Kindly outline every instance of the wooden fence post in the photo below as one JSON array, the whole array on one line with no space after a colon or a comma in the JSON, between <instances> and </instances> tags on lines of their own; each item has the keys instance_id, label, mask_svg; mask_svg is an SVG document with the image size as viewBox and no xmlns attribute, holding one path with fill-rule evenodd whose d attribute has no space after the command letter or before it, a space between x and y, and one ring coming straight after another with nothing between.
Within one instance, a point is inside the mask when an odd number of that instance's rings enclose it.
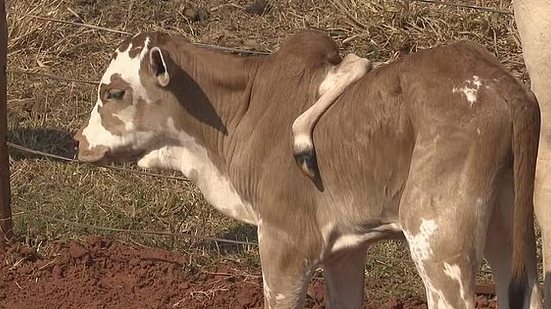
<instances>
[{"instance_id":1,"label":"wooden fence post","mask_svg":"<svg viewBox=\"0 0 551 309\"><path fill-rule=\"evenodd\" d=\"M7 243L11 241L13 237L11 214L10 182L8 152L6 141L7 127L7 83L6 79L7 51L7 24L6 17L5 0L0 0L0 252L4 251Z\"/></svg>"}]
</instances>

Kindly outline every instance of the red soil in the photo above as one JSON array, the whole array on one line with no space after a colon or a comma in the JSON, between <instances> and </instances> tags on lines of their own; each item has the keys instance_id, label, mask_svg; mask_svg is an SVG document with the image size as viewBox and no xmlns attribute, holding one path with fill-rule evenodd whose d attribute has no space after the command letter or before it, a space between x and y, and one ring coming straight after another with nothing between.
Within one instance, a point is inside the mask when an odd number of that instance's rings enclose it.
<instances>
[{"instance_id":1,"label":"red soil","mask_svg":"<svg viewBox=\"0 0 551 309\"><path fill-rule=\"evenodd\" d=\"M54 244L52 251L58 253L48 257L43 257L34 250L22 245L14 245L1 257L0 276L0 307L5 308L263 308L262 280L260 276L248 274L238 263L222 262L211 269L194 269L188 264L189 258L184 255L153 248L136 248L96 236L92 236L82 243ZM307 304L307 308L323 308L324 290L322 279L316 278L309 286ZM426 308L424 301L391 299L382 308ZM477 299L477 308L495 308L495 302L479 295ZM382 307L366 304L363 308L378 308Z\"/></svg>"}]
</instances>

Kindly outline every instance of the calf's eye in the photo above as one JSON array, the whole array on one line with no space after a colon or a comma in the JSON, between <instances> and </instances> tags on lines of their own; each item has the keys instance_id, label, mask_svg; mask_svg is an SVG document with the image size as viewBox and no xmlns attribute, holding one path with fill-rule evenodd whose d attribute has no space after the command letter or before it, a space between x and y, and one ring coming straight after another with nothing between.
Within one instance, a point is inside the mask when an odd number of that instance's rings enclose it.
<instances>
[{"instance_id":1,"label":"calf's eye","mask_svg":"<svg viewBox=\"0 0 551 309\"><path fill-rule=\"evenodd\" d=\"M125 93L125 91L123 90L116 90L112 89L114 90L110 90L107 95L107 99L111 100L112 99L117 100L121 100L123 97Z\"/></svg>"}]
</instances>

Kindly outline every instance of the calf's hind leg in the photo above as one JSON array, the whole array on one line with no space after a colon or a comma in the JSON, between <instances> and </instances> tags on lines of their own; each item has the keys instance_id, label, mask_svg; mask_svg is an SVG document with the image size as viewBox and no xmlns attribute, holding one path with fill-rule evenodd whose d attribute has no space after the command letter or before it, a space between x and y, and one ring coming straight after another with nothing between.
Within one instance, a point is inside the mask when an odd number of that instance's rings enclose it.
<instances>
[{"instance_id":1,"label":"calf's hind leg","mask_svg":"<svg viewBox=\"0 0 551 309\"><path fill-rule=\"evenodd\" d=\"M417 269L426 289L428 308L474 308L474 292L476 272L481 261L489 216L491 211L493 179L492 173L496 168L495 156L490 155L487 161L484 155L471 149L472 156L462 155L463 160L459 160L456 153L442 150L452 148L445 143L433 143L429 138L428 143L420 139L414 151L409 177L402 198L399 211L399 219ZM454 164L450 167L451 158L455 158Z\"/></svg>"},{"instance_id":2,"label":"calf's hind leg","mask_svg":"<svg viewBox=\"0 0 551 309\"><path fill-rule=\"evenodd\" d=\"M326 281L326 306L330 309L357 309L362 307L364 292L364 282L365 276L364 272L367 247L359 247L350 250L336 260L329 261L324 264L324 274Z\"/></svg>"},{"instance_id":3,"label":"calf's hind leg","mask_svg":"<svg viewBox=\"0 0 551 309\"><path fill-rule=\"evenodd\" d=\"M509 288L512 278L512 266L513 250L512 246L513 236L513 231L512 227L513 219L513 202L514 198L513 187L513 173L510 169L499 180L496 203L493 210L489 223L485 245L485 256L490 263L495 278L497 299L499 308L510 308L509 293ZM530 253L535 251L534 247L526 253L528 282L529 291L526 291L524 308L538 309L542 308L541 297L540 291L537 283L536 256ZM535 240L530 243L535 246Z\"/></svg>"},{"instance_id":4,"label":"calf's hind leg","mask_svg":"<svg viewBox=\"0 0 551 309\"><path fill-rule=\"evenodd\" d=\"M474 308L474 294L475 278L480 248L474 244L467 241L457 241L457 237L463 231L459 224L449 224L447 218L437 217L439 218L422 219L417 223L409 222L404 232L410 248L412 258L425 286L428 308Z\"/></svg>"}]
</instances>

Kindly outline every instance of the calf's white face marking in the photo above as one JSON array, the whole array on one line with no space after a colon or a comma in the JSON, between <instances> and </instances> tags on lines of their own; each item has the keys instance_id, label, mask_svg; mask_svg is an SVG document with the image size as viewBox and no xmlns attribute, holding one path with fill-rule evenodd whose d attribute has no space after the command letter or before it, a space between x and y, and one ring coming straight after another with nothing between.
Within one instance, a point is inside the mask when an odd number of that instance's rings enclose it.
<instances>
[{"instance_id":1,"label":"calf's white face marking","mask_svg":"<svg viewBox=\"0 0 551 309\"><path fill-rule=\"evenodd\" d=\"M98 111L99 104L96 104L92 112L88 125L83 130L82 135L86 137L89 149L94 149L95 147L104 146L112 150L117 148L129 146L133 149L140 149L151 139L156 135L153 132L131 131L127 134L119 136L113 134L104 127L102 123L101 116ZM124 121L126 129L133 129L133 123L131 119L126 119L126 117L116 115L114 116Z\"/></svg>"},{"instance_id":2,"label":"calf's white face marking","mask_svg":"<svg viewBox=\"0 0 551 309\"><path fill-rule=\"evenodd\" d=\"M102 123L101 116L98 111L98 107L101 106L101 101L98 97L98 101L92 110L90 118L87 126L83 129L82 135L86 138L88 142L88 146L90 149L94 148L98 146L106 145L121 144L123 143L122 138L114 135L103 127Z\"/></svg>"},{"instance_id":3,"label":"calf's white face marking","mask_svg":"<svg viewBox=\"0 0 551 309\"><path fill-rule=\"evenodd\" d=\"M82 134L86 139L88 144L88 151L100 146L113 150L123 147L130 147L133 149L139 149L156 135L152 132L136 131L133 121L136 112L136 108L132 105L118 113L112 115L124 123L125 129L129 133L118 136L112 133L103 125L99 109L103 107L104 103L100 96L101 85L98 88L98 96L96 104L93 109L87 126L83 129ZM110 85L113 75L118 75L119 78L128 84L132 91L133 105L140 100L148 103L147 93L141 81L139 73L141 61L148 52L150 39L146 37L143 46L133 46L131 42L125 50L117 49L116 56L112 59L101 80L102 85ZM141 52L134 57L131 57L131 51L137 48L141 48Z\"/></svg>"},{"instance_id":4,"label":"calf's white face marking","mask_svg":"<svg viewBox=\"0 0 551 309\"><path fill-rule=\"evenodd\" d=\"M116 49L116 58L112 59L101 80L101 84L109 84L113 75L118 74L120 78L127 82L133 90L134 100L141 98L147 101L147 94L144 85L142 84L139 72L143 58L148 54L150 40L147 36L143 44L143 48L140 46L134 46L131 42L125 50ZM136 57L131 57L130 53L133 48L142 48L140 53ZM97 102L101 104L101 99Z\"/></svg>"}]
</instances>

